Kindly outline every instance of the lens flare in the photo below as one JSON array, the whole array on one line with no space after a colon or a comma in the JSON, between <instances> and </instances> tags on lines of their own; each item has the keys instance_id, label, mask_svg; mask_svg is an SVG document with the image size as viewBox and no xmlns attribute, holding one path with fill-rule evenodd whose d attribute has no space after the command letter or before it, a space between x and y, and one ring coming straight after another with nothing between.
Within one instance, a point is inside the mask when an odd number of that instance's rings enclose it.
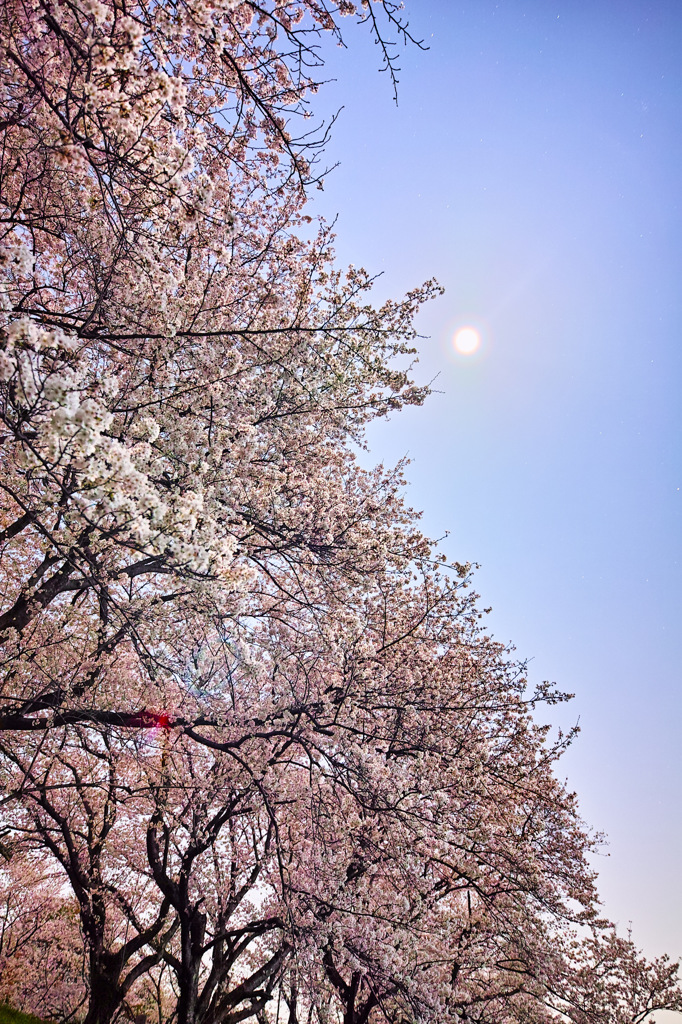
<instances>
[{"instance_id":1,"label":"lens flare","mask_svg":"<svg viewBox=\"0 0 682 1024\"><path fill-rule=\"evenodd\" d=\"M453 343L457 352L464 355L469 355L474 353L478 348L480 344L480 337L477 331L471 327L462 327L454 335Z\"/></svg>"}]
</instances>

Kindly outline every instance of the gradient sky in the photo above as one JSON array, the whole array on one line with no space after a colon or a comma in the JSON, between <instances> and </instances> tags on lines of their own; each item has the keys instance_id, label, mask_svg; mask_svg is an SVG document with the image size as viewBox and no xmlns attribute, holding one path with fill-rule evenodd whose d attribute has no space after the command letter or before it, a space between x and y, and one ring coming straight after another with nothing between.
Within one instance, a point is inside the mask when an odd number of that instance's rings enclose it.
<instances>
[{"instance_id":1,"label":"gradient sky","mask_svg":"<svg viewBox=\"0 0 682 1024\"><path fill-rule=\"evenodd\" d=\"M419 381L435 378L438 391L422 410L410 410L371 431L372 456L392 463L409 454L409 503L424 511L424 528L434 537L450 531L444 547L451 557L481 563L476 578L483 605L494 605L489 628L530 662L530 681L550 678L577 698L552 718L567 726L579 718L582 730L562 770L579 795L586 819L609 836L609 855L597 859L607 912L649 952L682 955L681 703L682 617L681 273L682 101L682 4L675 2L512 0L406 0L411 26L430 50L403 50L397 109L375 46L349 23L346 50L334 47L328 68L332 81L315 100L318 113L344 107L326 155L341 162L315 200L316 210L337 219L339 259L383 274L375 296L395 295L433 275L445 286L446 295L422 313ZM475 356L457 356L451 346L452 332L467 323L482 331L483 346Z\"/></svg>"}]
</instances>

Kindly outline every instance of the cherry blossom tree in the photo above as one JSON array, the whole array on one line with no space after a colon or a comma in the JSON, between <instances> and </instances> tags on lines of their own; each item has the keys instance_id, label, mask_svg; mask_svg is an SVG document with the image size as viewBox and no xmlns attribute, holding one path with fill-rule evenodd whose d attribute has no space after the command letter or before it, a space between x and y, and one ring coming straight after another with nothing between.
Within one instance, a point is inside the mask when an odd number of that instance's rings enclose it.
<instances>
[{"instance_id":1,"label":"cherry blossom tree","mask_svg":"<svg viewBox=\"0 0 682 1024\"><path fill-rule=\"evenodd\" d=\"M153 789L155 806L148 822L146 841L150 876L175 910L179 924L178 943L164 955L175 975L179 994L177 1009L178 1021L231 1022L261 1015L277 987L283 967L293 948L292 927L285 922L286 905L271 866L277 855L276 818L267 814L252 774L235 760L217 756L206 748L177 741L166 745Z\"/></svg>"},{"instance_id":2,"label":"cherry blossom tree","mask_svg":"<svg viewBox=\"0 0 682 1024\"><path fill-rule=\"evenodd\" d=\"M439 292L434 282L376 308L366 271L335 268L330 230L306 214L306 190L321 179L325 125L309 130L309 101L324 71L320 39L339 36L342 17L355 16L373 32L390 75L397 71L388 33L410 42L409 27L393 0L331 5L325 0L161 0L7 0L0 11L0 228L1 606L0 768L7 840L32 905L61 936L58 948L86 961L85 983L68 976L51 1015L102 1024L149 1006L180 1024L236 1024L240 1020L342 1021L638 1024L658 1008L682 1009L674 964L646 961L602 919L588 856L594 842L553 769L570 736L554 739L532 719L536 705L562 699L548 685L529 693L522 666L483 632L466 565L447 565L403 501L401 469L364 471L353 454L368 422L427 396L410 377L418 306ZM8 899L3 920L12 959L40 972L38 933Z\"/></svg>"},{"instance_id":3,"label":"cherry blossom tree","mask_svg":"<svg viewBox=\"0 0 682 1024\"><path fill-rule=\"evenodd\" d=\"M74 901L63 896L61 879L55 870L45 870L45 863L29 857L18 842L4 842L3 847L3 864L0 870L0 897L2 904L0 915L0 1001L22 1007L27 1011L44 1018L59 1016L66 1007L79 1010L87 1000L87 990L83 975L83 951L77 924L78 917Z\"/></svg>"},{"instance_id":4,"label":"cherry blossom tree","mask_svg":"<svg viewBox=\"0 0 682 1024\"><path fill-rule=\"evenodd\" d=\"M135 765L122 744L113 745L108 732L78 729L61 733L56 743L46 736L41 744L3 744L4 790L17 809L12 818L14 842L33 863L54 865L51 874L54 885L57 866L61 883L68 882L72 896L68 904L71 921L77 911L83 942L76 931L76 948L83 946L87 960L86 1023L108 1021L123 1002L130 1004L132 990L162 961L163 951L177 928L167 900L154 901L141 873L131 874L129 850L135 850L134 821L126 812L126 801L137 788ZM29 901L36 928L41 924L34 918L45 913L34 900ZM73 1009L72 1000L63 1000L60 1010ZM66 901L53 894L53 901L61 905Z\"/></svg>"},{"instance_id":5,"label":"cherry blossom tree","mask_svg":"<svg viewBox=\"0 0 682 1024\"><path fill-rule=\"evenodd\" d=\"M591 844L576 813L575 799L554 779L553 764L564 743L549 747L531 715L534 700L553 699L549 690L528 697L520 670L480 630L476 611L463 582L449 586L432 573L419 586L385 576L365 591L364 613L326 637L271 620L239 658L219 667L215 657L193 685L205 694L223 672L222 700L231 703L223 724L123 732L116 746L122 838L115 844L109 761L82 725L46 731L44 744L62 737L46 778L39 754L19 765L15 744L7 749L5 762L17 766L15 832L20 832L32 805L67 801L70 825L54 829L55 813L23 827L37 847L52 849L49 836L76 837L79 879L90 872L89 886L109 915L119 907L136 936L123 942L120 926L107 962L147 944L146 965L169 964L177 979L179 1021L234 1021L265 1013L271 996L282 995L293 1021L300 1011L327 1019L337 1005L345 1021L358 1023L378 1014L392 1020L642 1021L656 1007L680 1007L673 966L646 963L599 918L593 879L585 858ZM180 922L162 944L147 923L161 902ZM79 765L79 782L59 785L59 771ZM94 768L85 771L84 753L105 773L97 786ZM66 735L79 738L67 757ZM120 763L127 741L132 763Z\"/></svg>"}]
</instances>

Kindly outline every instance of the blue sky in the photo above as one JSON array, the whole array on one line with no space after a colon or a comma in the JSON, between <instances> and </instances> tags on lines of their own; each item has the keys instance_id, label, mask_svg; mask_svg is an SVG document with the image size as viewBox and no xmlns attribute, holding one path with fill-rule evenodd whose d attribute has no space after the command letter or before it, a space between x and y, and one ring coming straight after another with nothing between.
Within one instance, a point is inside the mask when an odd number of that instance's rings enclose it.
<instances>
[{"instance_id":1,"label":"blue sky","mask_svg":"<svg viewBox=\"0 0 682 1024\"><path fill-rule=\"evenodd\" d=\"M509 0L411 0L405 12L429 51L403 50L397 108L375 46L349 23L346 48L330 53L330 82L315 100L318 113L344 107L326 155L341 162L315 200L316 211L338 219L338 257L384 275L376 286L377 298L398 294L433 275L447 292L421 315L420 381L435 378L436 393L424 408L403 413L370 434L372 456L391 463L409 454L409 502L424 512L424 527L432 536L450 532L444 546L451 557L481 563L476 579L494 634L530 660L530 680L551 679L577 698L559 714L564 726L580 718L582 731L563 768L589 822L610 835L609 857L598 860L607 912L651 953L682 955L681 701L682 627L682 401L680 272L682 268L682 7L676 2ZM466 323L478 327L484 342L475 356L457 356L451 345L452 332Z\"/></svg>"}]
</instances>

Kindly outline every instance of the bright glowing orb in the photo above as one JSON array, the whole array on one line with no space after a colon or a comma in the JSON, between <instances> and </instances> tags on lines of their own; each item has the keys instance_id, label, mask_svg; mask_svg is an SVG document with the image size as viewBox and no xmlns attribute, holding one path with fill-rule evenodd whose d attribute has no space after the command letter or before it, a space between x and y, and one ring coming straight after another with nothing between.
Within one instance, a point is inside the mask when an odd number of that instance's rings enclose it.
<instances>
[{"instance_id":1,"label":"bright glowing orb","mask_svg":"<svg viewBox=\"0 0 682 1024\"><path fill-rule=\"evenodd\" d=\"M471 327L463 327L456 332L454 336L454 348L461 354L468 355L474 353L478 348L480 344L480 337L477 331Z\"/></svg>"}]
</instances>

